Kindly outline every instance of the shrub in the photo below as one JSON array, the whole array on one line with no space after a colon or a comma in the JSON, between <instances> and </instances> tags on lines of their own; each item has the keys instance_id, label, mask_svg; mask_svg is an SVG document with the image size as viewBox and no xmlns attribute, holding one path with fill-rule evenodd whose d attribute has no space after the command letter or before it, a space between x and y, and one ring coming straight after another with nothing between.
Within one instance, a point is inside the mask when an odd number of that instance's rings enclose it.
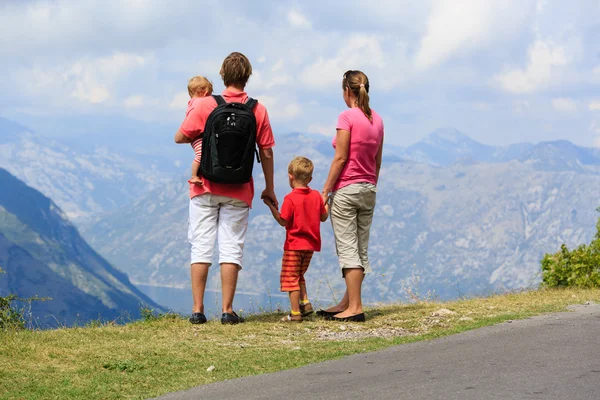
<instances>
[{"instance_id":1,"label":"shrub","mask_svg":"<svg viewBox=\"0 0 600 400\"><path fill-rule=\"evenodd\" d=\"M541 262L543 285L549 287L563 287L572 286L589 288L592 287L600 287L600 217L596 225L596 234L590 245L582 245L570 251L564 243L561 247L561 250L554 254L545 254ZM596 210L600 212L600 207Z\"/></svg>"},{"instance_id":2,"label":"shrub","mask_svg":"<svg viewBox=\"0 0 600 400\"><path fill-rule=\"evenodd\" d=\"M17 296L11 294L7 296L0 296L0 329L6 329L11 328L16 329L20 329L24 328L24 322L23 315L15 307L14 302L18 300ZM5 273L0 267L0 274Z\"/></svg>"},{"instance_id":3,"label":"shrub","mask_svg":"<svg viewBox=\"0 0 600 400\"><path fill-rule=\"evenodd\" d=\"M18 303L31 305L32 302L37 301L42 301L51 300L51 298L41 298L36 296L29 298L21 298L13 294L10 294L6 296L0 296L0 330L13 329L23 329L26 325L26 321L24 315L23 309L16 308ZM0 267L0 275L5 273ZM31 321L27 324L31 326Z\"/></svg>"}]
</instances>

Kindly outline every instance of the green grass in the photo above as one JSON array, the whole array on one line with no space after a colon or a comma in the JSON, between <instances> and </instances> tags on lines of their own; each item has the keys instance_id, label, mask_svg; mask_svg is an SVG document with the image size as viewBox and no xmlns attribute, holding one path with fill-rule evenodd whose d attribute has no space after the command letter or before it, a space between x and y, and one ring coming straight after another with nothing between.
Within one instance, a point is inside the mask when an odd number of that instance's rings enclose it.
<instances>
[{"instance_id":1,"label":"green grass","mask_svg":"<svg viewBox=\"0 0 600 400\"><path fill-rule=\"evenodd\" d=\"M366 324L342 324L315 319L292 325L278 324L279 314L265 314L248 317L247 323L236 326L225 326L212 321L204 325L192 326L185 319L175 316L131 323L123 326L108 325L41 331L0 332L0 398L46 399L87 398L91 399L146 398L217 381L287 369L361 352L376 350L393 345L435 338L505 321L523 318L547 312L562 311L569 305L591 301L600 302L600 290L567 289L563 290L544 290L441 303L430 302L380 307L368 310ZM433 316L442 307L456 314ZM206 371L211 365L216 367L211 373ZM375 338L375 334L391 336Z\"/></svg>"}]
</instances>

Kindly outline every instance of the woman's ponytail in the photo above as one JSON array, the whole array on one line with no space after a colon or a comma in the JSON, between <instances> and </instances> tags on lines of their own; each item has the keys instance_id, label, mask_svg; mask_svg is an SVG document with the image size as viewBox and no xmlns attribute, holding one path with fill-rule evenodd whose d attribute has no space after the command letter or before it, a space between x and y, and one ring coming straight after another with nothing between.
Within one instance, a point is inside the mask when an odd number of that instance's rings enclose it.
<instances>
[{"instance_id":1,"label":"woman's ponytail","mask_svg":"<svg viewBox=\"0 0 600 400\"><path fill-rule=\"evenodd\" d=\"M372 112L369 103L369 81L367 76L363 72L355 70L350 70L345 73L343 79L343 88L348 89L357 97L357 105L369 120L372 121Z\"/></svg>"},{"instance_id":2,"label":"woman's ponytail","mask_svg":"<svg viewBox=\"0 0 600 400\"><path fill-rule=\"evenodd\" d=\"M361 84L359 88L357 99L357 104L358 106L371 122L372 120L372 114L371 109L369 103L369 95L366 88L364 84Z\"/></svg>"}]
</instances>

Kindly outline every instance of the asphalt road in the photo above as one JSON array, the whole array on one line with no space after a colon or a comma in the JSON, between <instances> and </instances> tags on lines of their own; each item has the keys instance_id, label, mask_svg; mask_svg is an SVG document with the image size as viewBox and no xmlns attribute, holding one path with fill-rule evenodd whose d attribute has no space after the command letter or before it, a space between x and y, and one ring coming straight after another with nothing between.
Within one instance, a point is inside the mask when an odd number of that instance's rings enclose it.
<instances>
[{"instance_id":1,"label":"asphalt road","mask_svg":"<svg viewBox=\"0 0 600 400\"><path fill-rule=\"evenodd\" d=\"M285 399L289 400L328 399L472 399L476 400L497 399L600 399L600 305L576 306L572 312L547 315L519 321L508 322L431 341L397 346L376 352L351 356L341 359L308 366L297 369L221 382L167 395L160 399Z\"/></svg>"}]
</instances>

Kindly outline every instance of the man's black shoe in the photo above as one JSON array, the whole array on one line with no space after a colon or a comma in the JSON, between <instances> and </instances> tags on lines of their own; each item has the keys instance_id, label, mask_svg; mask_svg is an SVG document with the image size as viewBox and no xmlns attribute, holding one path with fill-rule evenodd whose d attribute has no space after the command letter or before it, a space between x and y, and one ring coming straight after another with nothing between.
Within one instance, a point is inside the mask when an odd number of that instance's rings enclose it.
<instances>
[{"instance_id":1,"label":"man's black shoe","mask_svg":"<svg viewBox=\"0 0 600 400\"><path fill-rule=\"evenodd\" d=\"M198 312L199 313L192 313L191 317L189 318L189 322L193 324L203 324L207 322L207 320L206 316L202 313Z\"/></svg>"},{"instance_id":2,"label":"man's black shoe","mask_svg":"<svg viewBox=\"0 0 600 400\"><path fill-rule=\"evenodd\" d=\"M223 313L221 319L221 323L224 324L234 324L243 323L244 319L243 318L238 316L235 312L231 312L233 313Z\"/></svg>"}]
</instances>

